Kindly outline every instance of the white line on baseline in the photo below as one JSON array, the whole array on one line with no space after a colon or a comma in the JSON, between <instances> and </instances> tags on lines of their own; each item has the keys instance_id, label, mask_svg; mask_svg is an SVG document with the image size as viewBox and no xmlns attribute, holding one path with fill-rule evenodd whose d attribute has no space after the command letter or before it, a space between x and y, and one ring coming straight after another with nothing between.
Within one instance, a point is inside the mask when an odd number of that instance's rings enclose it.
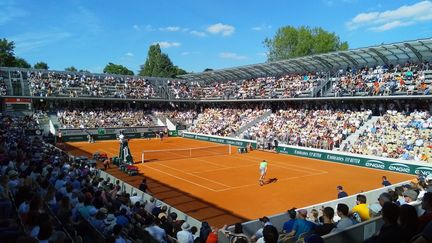
<instances>
[{"instance_id":1,"label":"white line on baseline","mask_svg":"<svg viewBox=\"0 0 432 243\"><path fill-rule=\"evenodd\" d=\"M235 169L249 167L254 166L251 164L247 165L239 166L230 167L227 167L215 169L202 171L195 171L189 173L204 173L217 171L224 170Z\"/></svg>"},{"instance_id":2,"label":"white line on baseline","mask_svg":"<svg viewBox=\"0 0 432 243\"><path fill-rule=\"evenodd\" d=\"M278 162L283 164L284 166L288 166L300 168L307 170L316 171L321 173L322 172L326 172L328 171L314 169L312 168L305 167L289 164L283 162L278 160L274 160L274 162ZM246 160L253 161L254 161L254 160L244 157L240 157ZM262 159L267 159L265 158L264 158L256 156L257 158ZM241 155L232 155L238 157ZM288 167L287 169L289 169Z\"/></svg>"},{"instance_id":3,"label":"white line on baseline","mask_svg":"<svg viewBox=\"0 0 432 243\"><path fill-rule=\"evenodd\" d=\"M286 181L296 179L308 177L313 176L315 176L328 173L329 172L321 172L323 173L319 173L307 175L293 177L289 177L282 179L278 179L278 181ZM232 187L230 188L217 190L216 192L221 192L231 190L243 188L252 186L256 186L258 184L254 183L256 184L241 185L243 186Z\"/></svg>"},{"instance_id":4,"label":"white line on baseline","mask_svg":"<svg viewBox=\"0 0 432 243\"><path fill-rule=\"evenodd\" d=\"M189 180L176 176L164 171L151 167L145 164L143 164L143 166L148 168L151 169L155 170L161 173L166 174L173 177L178 179L181 180L182 180L195 185L209 190L214 192L218 192L218 191L213 189L197 183L195 183Z\"/></svg>"},{"instance_id":5,"label":"white line on baseline","mask_svg":"<svg viewBox=\"0 0 432 243\"><path fill-rule=\"evenodd\" d=\"M169 168L173 170L175 170L188 175L196 177L201 179L206 180L210 182L224 186L230 188L231 186L226 185L222 183L220 183L216 181L211 180L197 175L191 174L191 173L180 170L177 169L169 166L164 165L161 163L159 163L159 165Z\"/></svg>"}]
</instances>

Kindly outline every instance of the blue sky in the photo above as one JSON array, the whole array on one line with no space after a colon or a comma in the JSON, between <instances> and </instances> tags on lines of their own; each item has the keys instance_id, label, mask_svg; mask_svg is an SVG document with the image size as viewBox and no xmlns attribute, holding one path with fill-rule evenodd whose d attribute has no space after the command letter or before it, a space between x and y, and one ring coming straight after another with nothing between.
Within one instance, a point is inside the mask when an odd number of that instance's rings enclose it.
<instances>
[{"instance_id":1,"label":"blue sky","mask_svg":"<svg viewBox=\"0 0 432 243\"><path fill-rule=\"evenodd\" d=\"M353 48L363 47L377 44L432 37L432 1L368 0L319 0L313 1L263 0L217 0L150 1L130 0L121 1L105 0L64 0L60 1L48 0L41 1L29 0L0 0L0 38L5 38L16 43L15 53L32 64L41 61L47 62L51 70L61 70L72 65L79 69L85 69L95 72L102 72L104 66L109 62L123 65L136 72L145 61L149 45L153 43L160 43L163 52L167 53L174 64L188 71L199 72L207 68L217 69L266 62L266 50L261 42L267 37L272 37L278 28L286 25L320 27L337 34Z\"/></svg>"}]
</instances>

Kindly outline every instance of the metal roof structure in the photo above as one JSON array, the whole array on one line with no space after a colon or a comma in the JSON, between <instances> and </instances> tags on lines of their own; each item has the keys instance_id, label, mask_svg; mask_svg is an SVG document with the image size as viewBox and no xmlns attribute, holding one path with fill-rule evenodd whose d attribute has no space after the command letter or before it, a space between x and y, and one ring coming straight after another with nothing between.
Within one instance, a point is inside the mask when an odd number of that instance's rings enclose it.
<instances>
[{"instance_id":1,"label":"metal roof structure","mask_svg":"<svg viewBox=\"0 0 432 243\"><path fill-rule=\"evenodd\" d=\"M427 61L432 61L432 38L416 40L368 47L308 56L273 62L236 67L185 75L179 77L187 81L202 81L206 82L211 81L240 80L261 77L278 76L290 73L299 73L321 71L332 71L342 69L349 67L359 67L380 65L387 64L402 64L408 61L412 62Z\"/></svg>"}]
</instances>

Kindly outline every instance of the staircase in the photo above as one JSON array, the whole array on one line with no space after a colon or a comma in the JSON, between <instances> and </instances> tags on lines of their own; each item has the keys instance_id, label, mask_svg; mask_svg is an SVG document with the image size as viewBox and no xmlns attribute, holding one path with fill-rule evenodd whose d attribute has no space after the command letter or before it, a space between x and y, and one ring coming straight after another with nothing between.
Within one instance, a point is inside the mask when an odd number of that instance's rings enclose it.
<instances>
[{"instance_id":1,"label":"staircase","mask_svg":"<svg viewBox=\"0 0 432 243\"><path fill-rule=\"evenodd\" d=\"M359 138L359 135L363 133L366 129L371 128L376 121L381 117L379 116L372 116L371 119L370 119L363 124L360 128L356 130L356 132L348 136L341 144L339 148L335 148L332 150L337 151L341 151L344 146L349 142L352 144Z\"/></svg>"},{"instance_id":2,"label":"staircase","mask_svg":"<svg viewBox=\"0 0 432 243\"><path fill-rule=\"evenodd\" d=\"M237 130L234 134L230 134L229 138L230 137L238 137L245 131L251 127L265 119L272 114L272 111L270 110L265 112L260 116L256 118L242 127L240 127L238 131Z\"/></svg>"}]
</instances>

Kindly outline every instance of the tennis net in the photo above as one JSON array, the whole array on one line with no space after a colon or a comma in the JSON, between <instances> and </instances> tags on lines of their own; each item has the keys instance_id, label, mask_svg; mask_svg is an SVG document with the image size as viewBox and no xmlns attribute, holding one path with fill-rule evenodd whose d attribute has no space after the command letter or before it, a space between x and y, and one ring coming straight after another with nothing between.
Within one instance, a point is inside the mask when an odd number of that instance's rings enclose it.
<instances>
[{"instance_id":1,"label":"tennis net","mask_svg":"<svg viewBox=\"0 0 432 243\"><path fill-rule=\"evenodd\" d=\"M193 148L177 149L155 150L148 150L142 151L142 163L146 162L157 161L170 160L187 158L204 157L212 156L225 155L231 154L231 145L223 145L204 147Z\"/></svg>"}]
</instances>

